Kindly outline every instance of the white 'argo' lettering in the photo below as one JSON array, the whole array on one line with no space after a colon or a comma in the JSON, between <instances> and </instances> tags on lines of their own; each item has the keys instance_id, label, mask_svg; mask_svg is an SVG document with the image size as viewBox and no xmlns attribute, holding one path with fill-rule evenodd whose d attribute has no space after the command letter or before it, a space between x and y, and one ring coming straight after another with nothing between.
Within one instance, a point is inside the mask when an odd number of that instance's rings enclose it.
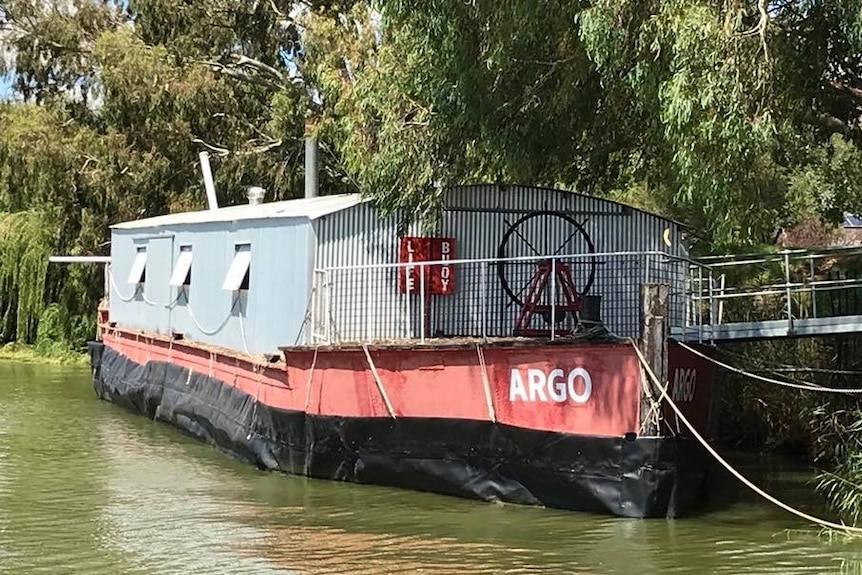
<instances>
[{"instance_id":1,"label":"white 'argo' lettering","mask_svg":"<svg viewBox=\"0 0 862 575\"><path fill-rule=\"evenodd\" d=\"M518 369L511 369L510 380L509 398L511 402L517 401L532 402L538 401L545 402L549 401L560 403L570 400L579 404L585 403L590 399L592 391L592 380L589 372L582 368L574 368L567 373L562 369L554 369L546 375L541 369L530 368L526 370L526 379Z\"/></svg>"},{"instance_id":2,"label":"white 'argo' lettering","mask_svg":"<svg viewBox=\"0 0 862 575\"><path fill-rule=\"evenodd\" d=\"M672 393L672 401L688 402L692 402L696 389L696 381L697 373L695 369L691 368L676 368L674 375L674 383Z\"/></svg>"}]
</instances>

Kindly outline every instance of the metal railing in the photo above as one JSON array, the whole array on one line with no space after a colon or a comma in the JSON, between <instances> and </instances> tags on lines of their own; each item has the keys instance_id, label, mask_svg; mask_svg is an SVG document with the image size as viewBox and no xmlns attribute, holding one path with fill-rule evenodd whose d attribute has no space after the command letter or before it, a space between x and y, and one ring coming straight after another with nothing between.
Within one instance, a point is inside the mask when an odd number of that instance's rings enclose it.
<instances>
[{"instance_id":1,"label":"metal railing","mask_svg":"<svg viewBox=\"0 0 862 575\"><path fill-rule=\"evenodd\" d=\"M700 339L709 338L708 327L737 323L750 323L785 320L792 332L794 320L862 315L862 280L858 276L862 271L862 247L815 250L786 250L770 254L744 254L701 258L689 269L690 283L690 308L693 312L686 323L686 327L699 326Z\"/></svg>"},{"instance_id":2,"label":"metal railing","mask_svg":"<svg viewBox=\"0 0 862 575\"><path fill-rule=\"evenodd\" d=\"M708 275L708 268L690 260L659 251L644 251L521 257L501 259L473 259L343 266L315 270L314 275L308 344L331 344L412 341L424 341L434 338L479 338L546 337L552 340L561 337L576 337L583 328L581 314L575 311L567 295L568 277L579 293L592 277L587 295L600 297L602 322L611 333L624 337L637 337L640 332L640 286L644 283L663 283L671 286L670 318L673 325L689 325L691 295L690 269L699 269Z\"/></svg>"}]
</instances>

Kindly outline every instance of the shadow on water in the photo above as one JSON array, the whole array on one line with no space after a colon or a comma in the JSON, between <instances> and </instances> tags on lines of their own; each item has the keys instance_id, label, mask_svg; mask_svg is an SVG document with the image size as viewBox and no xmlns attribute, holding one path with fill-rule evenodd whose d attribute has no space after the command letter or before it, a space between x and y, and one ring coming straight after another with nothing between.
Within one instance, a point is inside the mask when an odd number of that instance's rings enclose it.
<instances>
[{"instance_id":1,"label":"shadow on water","mask_svg":"<svg viewBox=\"0 0 862 575\"><path fill-rule=\"evenodd\" d=\"M707 513L683 520L633 520L467 500L394 489L315 480L256 470L174 430L95 399L86 370L56 370L0 364L0 572L9 573L417 573L862 573L862 542L828 542L799 520L763 502L733 480L721 476ZM732 460L755 482L781 498L820 513L809 471L774 458L734 454Z\"/></svg>"}]
</instances>

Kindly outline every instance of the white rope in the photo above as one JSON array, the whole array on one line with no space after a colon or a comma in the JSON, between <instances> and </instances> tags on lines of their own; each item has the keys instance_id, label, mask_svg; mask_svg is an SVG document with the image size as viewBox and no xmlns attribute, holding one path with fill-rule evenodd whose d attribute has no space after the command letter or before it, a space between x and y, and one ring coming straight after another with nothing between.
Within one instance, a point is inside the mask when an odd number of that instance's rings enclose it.
<instances>
[{"instance_id":1,"label":"white rope","mask_svg":"<svg viewBox=\"0 0 862 575\"><path fill-rule=\"evenodd\" d=\"M246 438L247 441L251 439L256 433L254 430L254 426L257 419L257 415L260 402L259 398L262 385L262 381L265 368L264 364L252 363L253 370L257 373L257 386L253 411L249 424L248 431Z\"/></svg>"},{"instance_id":2,"label":"white rope","mask_svg":"<svg viewBox=\"0 0 862 575\"><path fill-rule=\"evenodd\" d=\"M490 421L496 423L496 418L492 395L483 351L478 343L476 344L476 348L480 366L484 390L488 411Z\"/></svg>"},{"instance_id":3,"label":"white rope","mask_svg":"<svg viewBox=\"0 0 862 575\"><path fill-rule=\"evenodd\" d=\"M650 388L648 380L642 377L641 382L642 391L646 397L648 397L650 401L649 411L641 416L641 433L650 426L651 422L655 427L655 429L659 429L661 420L660 405L660 401L656 400Z\"/></svg>"},{"instance_id":4,"label":"white rope","mask_svg":"<svg viewBox=\"0 0 862 575\"><path fill-rule=\"evenodd\" d=\"M312 384L314 372L318 355L318 348L316 347L314 351L313 359L311 365L309 373L306 384L306 394L304 412L308 412L309 407L312 388Z\"/></svg>"},{"instance_id":5,"label":"white rope","mask_svg":"<svg viewBox=\"0 0 862 575\"><path fill-rule=\"evenodd\" d=\"M771 369L767 368L756 369L751 371L777 374L784 373L817 373L831 375L862 375L862 370L826 369L828 368L807 367L766 360L753 358L745 354L733 352L726 349L720 350L723 355L737 358L754 363L766 366L773 366Z\"/></svg>"},{"instance_id":6,"label":"white rope","mask_svg":"<svg viewBox=\"0 0 862 575\"><path fill-rule=\"evenodd\" d=\"M257 371L257 387L255 401L259 403L260 393L263 383L262 381L265 373L266 368L266 364L255 364L255 368Z\"/></svg>"},{"instance_id":7,"label":"white rope","mask_svg":"<svg viewBox=\"0 0 862 575\"><path fill-rule=\"evenodd\" d=\"M745 477L718 454L698 432L683 414L667 393L666 387L661 384L655 374L651 369L638 346L630 340L643 368L656 388L661 392L662 399L671 407L678 417L703 447L724 467L741 482L763 498L788 512L801 518L821 526L849 533L862 534L862 528L840 524L812 516L785 503L768 494Z\"/></svg>"},{"instance_id":8,"label":"white rope","mask_svg":"<svg viewBox=\"0 0 862 575\"><path fill-rule=\"evenodd\" d=\"M239 321L240 331L243 347L246 354L251 357L252 355L249 350L249 348L245 330L244 321L244 315L241 309L239 315L238 313Z\"/></svg>"},{"instance_id":9,"label":"white rope","mask_svg":"<svg viewBox=\"0 0 862 575\"><path fill-rule=\"evenodd\" d=\"M383 399L390 416L394 419L396 418L393 408L387 395L384 387L368 349L367 345L363 343L362 346L366 356L371 371L380 393Z\"/></svg>"},{"instance_id":10,"label":"white rope","mask_svg":"<svg viewBox=\"0 0 862 575\"><path fill-rule=\"evenodd\" d=\"M126 298L119 290L117 287L117 283L113 275L112 271L109 270L109 275L111 286L117 294L120 299L125 302L131 302L140 291L142 299L148 305L155 307L160 307L159 304L147 299L145 290L141 289L136 285L133 294Z\"/></svg>"},{"instance_id":11,"label":"white rope","mask_svg":"<svg viewBox=\"0 0 862 575\"><path fill-rule=\"evenodd\" d=\"M794 366L788 366L784 367L777 367L770 369L763 368L753 370L751 371L777 374L790 373L816 373L828 375L862 375L862 371L854 370L831 369L823 368L810 368ZM745 357L745 359L756 362L757 360ZM775 365L782 365L780 364L772 364Z\"/></svg>"},{"instance_id":12,"label":"white rope","mask_svg":"<svg viewBox=\"0 0 862 575\"><path fill-rule=\"evenodd\" d=\"M797 383L775 379L751 373L722 362L698 351L682 342L678 342L679 345L690 352L719 366L730 371L749 378L761 381L791 388L812 391L846 394L857 394L862 393L862 389L857 388L853 389L833 388L821 386L812 382Z\"/></svg>"},{"instance_id":13,"label":"white rope","mask_svg":"<svg viewBox=\"0 0 862 575\"><path fill-rule=\"evenodd\" d=\"M112 271L109 266L109 278L111 287L116 293L121 300L125 302L130 302L134 299L137 294L137 286L131 296L126 297L120 292L118 287Z\"/></svg>"},{"instance_id":14,"label":"white rope","mask_svg":"<svg viewBox=\"0 0 862 575\"><path fill-rule=\"evenodd\" d=\"M205 335L214 335L221 331L225 326L227 324L231 314L232 308L231 309L226 316L219 325L218 327L213 330L209 330L205 328L198 322L190 304L189 303L186 307L189 313L189 315L197 329Z\"/></svg>"}]
</instances>

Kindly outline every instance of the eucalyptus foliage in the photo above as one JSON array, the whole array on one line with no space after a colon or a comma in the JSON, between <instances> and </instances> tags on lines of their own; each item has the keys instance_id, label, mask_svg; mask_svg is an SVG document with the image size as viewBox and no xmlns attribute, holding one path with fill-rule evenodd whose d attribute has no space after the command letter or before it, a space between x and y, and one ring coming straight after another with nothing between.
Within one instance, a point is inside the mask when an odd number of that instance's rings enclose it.
<instances>
[{"instance_id":1,"label":"eucalyptus foliage","mask_svg":"<svg viewBox=\"0 0 862 575\"><path fill-rule=\"evenodd\" d=\"M359 185L392 207L423 206L436 200L435 183L496 179L561 186L633 201L682 219L699 231L708 249L772 243L780 230L814 217L836 221L844 210L859 210L862 193L858 173L862 84L859 79L860 3L843 0L801 2L597 0L591 3L525 0L493 1L392 1L373 6L359 2L337 22L314 14L307 19L308 75L324 95L324 125Z\"/></svg>"}]
</instances>

